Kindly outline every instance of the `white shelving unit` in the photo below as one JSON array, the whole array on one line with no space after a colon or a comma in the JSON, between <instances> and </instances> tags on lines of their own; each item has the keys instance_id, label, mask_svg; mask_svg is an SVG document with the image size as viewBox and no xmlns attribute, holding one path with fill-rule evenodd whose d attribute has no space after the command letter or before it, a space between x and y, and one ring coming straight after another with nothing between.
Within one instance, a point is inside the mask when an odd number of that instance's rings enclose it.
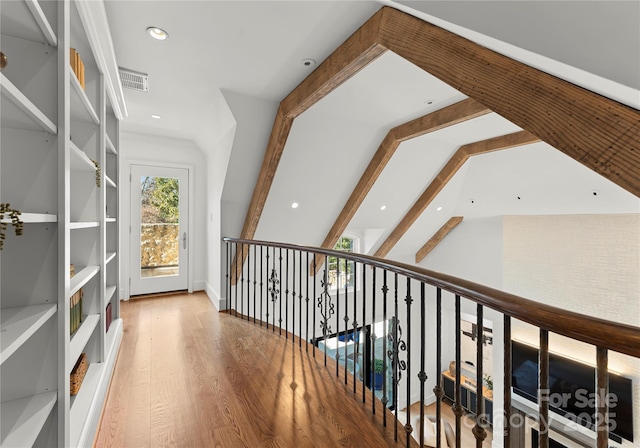
<instances>
[{"instance_id":1,"label":"white shelving unit","mask_svg":"<svg viewBox=\"0 0 640 448\"><path fill-rule=\"evenodd\" d=\"M19 0L1 3L0 9L2 50L9 62L0 74L1 111L0 180L0 201L21 212L20 219L24 223L23 236L15 236L8 216L1 220L8 225L3 248L0 252L0 447L63 446L88 446L93 440L120 344L123 326L119 314L119 236L116 222L119 214L117 196L119 129L118 120L123 117L124 104L112 50L103 10L90 0ZM70 373L82 353L86 353L89 366L78 395L70 396ZM74 333L70 332L70 305L72 296L82 290L82 322ZM84 63L84 83L80 82L71 66L70 48L76 49ZM69 264L74 264L77 273L70 277ZM107 304L111 314L107 320Z\"/></svg>"},{"instance_id":2,"label":"white shelving unit","mask_svg":"<svg viewBox=\"0 0 640 448\"><path fill-rule=\"evenodd\" d=\"M56 313L56 304L50 305L36 305L21 307L17 307L3 308L1 318L0 324L2 328L2 337L0 340L0 365L7 359L39 329Z\"/></svg>"}]
</instances>

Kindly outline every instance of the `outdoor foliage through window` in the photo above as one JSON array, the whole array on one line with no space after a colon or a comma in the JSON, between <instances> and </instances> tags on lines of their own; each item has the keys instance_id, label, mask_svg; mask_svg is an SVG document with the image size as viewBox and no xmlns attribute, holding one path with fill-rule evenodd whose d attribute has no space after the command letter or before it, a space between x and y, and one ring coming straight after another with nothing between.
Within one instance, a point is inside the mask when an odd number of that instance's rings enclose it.
<instances>
[{"instance_id":1,"label":"outdoor foliage through window","mask_svg":"<svg viewBox=\"0 0 640 448\"><path fill-rule=\"evenodd\" d=\"M352 261L332 256L328 257L328 281L330 289L342 288L346 287L352 288L354 284L355 263ZM343 236L338 241L333 249L350 253L354 253L354 240L351 238Z\"/></svg>"},{"instance_id":2,"label":"outdoor foliage through window","mask_svg":"<svg viewBox=\"0 0 640 448\"><path fill-rule=\"evenodd\" d=\"M179 179L171 178L144 176L141 179L141 212L142 222L149 223L178 223L179 219Z\"/></svg>"}]
</instances>

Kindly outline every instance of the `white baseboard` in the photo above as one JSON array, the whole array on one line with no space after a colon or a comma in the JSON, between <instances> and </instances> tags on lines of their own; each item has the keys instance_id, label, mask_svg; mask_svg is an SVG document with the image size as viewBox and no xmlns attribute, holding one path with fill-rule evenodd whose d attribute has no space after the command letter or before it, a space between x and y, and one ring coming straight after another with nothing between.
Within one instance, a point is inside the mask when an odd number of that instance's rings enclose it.
<instances>
[{"instance_id":1,"label":"white baseboard","mask_svg":"<svg viewBox=\"0 0 640 448\"><path fill-rule=\"evenodd\" d=\"M206 291L207 289L207 285L206 281L194 281L193 284L193 291Z\"/></svg>"},{"instance_id":2,"label":"white baseboard","mask_svg":"<svg viewBox=\"0 0 640 448\"><path fill-rule=\"evenodd\" d=\"M206 282L202 282L205 286L204 290L207 295L214 306L218 311L226 310L226 300L219 297L215 292L211 286Z\"/></svg>"}]
</instances>

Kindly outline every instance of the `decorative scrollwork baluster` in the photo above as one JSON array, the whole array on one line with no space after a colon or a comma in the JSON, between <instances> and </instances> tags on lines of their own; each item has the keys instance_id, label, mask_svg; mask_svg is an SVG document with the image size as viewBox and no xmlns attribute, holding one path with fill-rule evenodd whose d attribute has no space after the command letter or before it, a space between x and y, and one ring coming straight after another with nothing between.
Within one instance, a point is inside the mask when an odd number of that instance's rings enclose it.
<instances>
[{"instance_id":1,"label":"decorative scrollwork baluster","mask_svg":"<svg viewBox=\"0 0 640 448\"><path fill-rule=\"evenodd\" d=\"M332 315L335 314L335 306L332 300L332 298L328 291L329 284L327 279L328 274L325 261L325 267L323 276L321 283L323 290L317 300L317 306L320 311L321 320L320 323L320 327L322 331L323 338L325 341L325 367L326 365L326 359L327 355L326 350L326 337L331 334L331 326L329 322ZM336 356L336 361L338 361L338 356Z\"/></svg>"}]
</instances>

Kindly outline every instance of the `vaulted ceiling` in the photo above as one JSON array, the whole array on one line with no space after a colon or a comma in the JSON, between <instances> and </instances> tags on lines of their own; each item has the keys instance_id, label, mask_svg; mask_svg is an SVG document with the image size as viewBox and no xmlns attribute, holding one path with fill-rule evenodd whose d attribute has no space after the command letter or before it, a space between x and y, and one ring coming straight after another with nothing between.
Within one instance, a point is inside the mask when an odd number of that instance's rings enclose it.
<instances>
[{"instance_id":1,"label":"vaulted ceiling","mask_svg":"<svg viewBox=\"0 0 640 448\"><path fill-rule=\"evenodd\" d=\"M591 54L578 42L559 39L546 44L555 60L544 59L544 39L517 40L535 31L518 32L531 15L558 3L558 16L539 34L566 35L568 29L580 36L592 35L582 24L598 2L517 2L528 17L502 2L378 2L374 1L276 2L118 2L106 0L119 65L151 74L152 95L126 92L131 117L123 122L123 130L175 136L199 142L202 131L227 105L215 104L217 97L209 92L220 89L238 126L223 194L223 230L227 236L243 236L313 245L330 244L331 238L345 231L368 235L368 246L361 250L394 258L411 257L454 215L469 220L512 214L636 213L640 211L638 196L638 119L640 70L633 33L640 33L625 1L585 20L603 29L600 37L619 47L617 76L613 52ZM422 18L454 30L488 47L542 68L554 76L512 65L512 59L471 57L475 49L470 42L451 50L449 39L426 46ZM378 11L383 3L411 12L407 15L392 13L384 25L340 48L353 32ZM151 25L162 26L171 34L166 47L145 40L144 28ZM523 139L516 144L494 140L490 145L475 143L516 133ZM624 151L609 151L597 140L604 134ZM581 93L582 106L573 106L567 91ZM315 72L300 63L307 57L319 62ZM148 116L158 112L169 119L158 125ZM572 83L555 83L561 74ZM592 89L617 101L588 93ZM499 21L500 3L507 13ZM544 117L550 111L563 119ZM476 6L486 3L486 15ZM354 206L345 215L345 204ZM420 212L407 217L412 208ZM461 147L472 151L461 155ZM259 173L266 159L266 171ZM438 53L449 47L450 54Z\"/></svg>"}]
</instances>

